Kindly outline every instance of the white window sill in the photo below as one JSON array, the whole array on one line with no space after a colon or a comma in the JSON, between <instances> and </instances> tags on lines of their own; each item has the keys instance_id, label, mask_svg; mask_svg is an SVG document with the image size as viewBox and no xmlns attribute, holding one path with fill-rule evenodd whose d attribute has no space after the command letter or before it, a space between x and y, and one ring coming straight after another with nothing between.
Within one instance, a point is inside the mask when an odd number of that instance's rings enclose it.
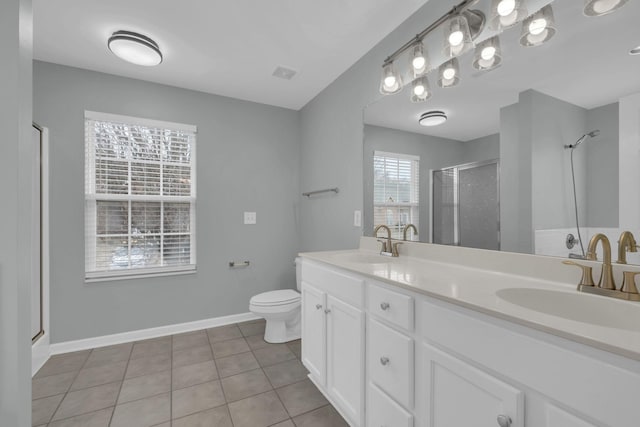
<instances>
[{"instance_id":1,"label":"white window sill","mask_svg":"<svg viewBox=\"0 0 640 427\"><path fill-rule=\"evenodd\" d=\"M85 279L85 283L94 283L111 281L130 280L146 278L163 277L167 276L186 275L198 273L195 265L192 266L178 268L156 269L149 269L131 270L112 272L90 273L86 273Z\"/></svg>"}]
</instances>

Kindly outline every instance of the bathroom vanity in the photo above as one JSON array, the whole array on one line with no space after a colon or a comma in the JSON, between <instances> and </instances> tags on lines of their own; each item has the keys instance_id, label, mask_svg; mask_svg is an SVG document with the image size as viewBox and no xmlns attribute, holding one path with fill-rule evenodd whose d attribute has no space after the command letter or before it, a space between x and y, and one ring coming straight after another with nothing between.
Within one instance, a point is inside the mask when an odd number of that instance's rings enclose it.
<instances>
[{"instance_id":1,"label":"bathroom vanity","mask_svg":"<svg viewBox=\"0 0 640 427\"><path fill-rule=\"evenodd\" d=\"M640 400L640 304L576 292L579 273L554 258L409 243L402 245L399 258L379 256L375 239L363 237L360 250L306 253L302 255L302 358L311 379L352 426L387 427L491 427L581 427L594 426L631 427L640 425L637 404Z\"/></svg>"}]
</instances>

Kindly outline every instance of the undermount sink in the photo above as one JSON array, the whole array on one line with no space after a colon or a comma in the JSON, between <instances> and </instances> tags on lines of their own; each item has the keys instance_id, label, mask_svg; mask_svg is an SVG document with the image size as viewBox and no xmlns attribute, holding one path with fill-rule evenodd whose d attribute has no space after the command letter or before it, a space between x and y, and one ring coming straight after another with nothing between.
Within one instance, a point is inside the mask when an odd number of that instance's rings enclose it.
<instances>
[{"instance_id":1,"label":"undermount sink","mask_svg":"<svg viewBox=\"0 0 640 427\"><path fill-rule=\"evenodd\" d=\"M526 288L508 288L499 290L495 293L499 298L510 303L532 310L567 319L605 327L629 330L640 332L640 304L634 305L603 297L582 294L577 292L573 293L553 290Z\"/></svg>"},{"instance_id":2,"label":"undermount sink","mask_svg":"<svg viewBox=\"0 0 640 427\"><path fill-rule=\"evenodd\" d=\"M335 257L345 262L361 264L368 264L387 263L392 262L395 258L386 256L373 254L363 253L352 253L348 254L340 254Z\"/></svg>"}]
</instances>

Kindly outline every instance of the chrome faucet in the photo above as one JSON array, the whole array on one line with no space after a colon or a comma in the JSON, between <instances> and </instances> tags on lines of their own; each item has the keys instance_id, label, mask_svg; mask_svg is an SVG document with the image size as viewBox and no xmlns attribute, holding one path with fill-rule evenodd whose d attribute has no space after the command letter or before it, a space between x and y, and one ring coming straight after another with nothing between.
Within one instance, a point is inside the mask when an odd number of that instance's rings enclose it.
<instances>
[{"instance_id":1,"label":"chrome faucet","mask_svg":"<svg viewBox=\"0 0 640 427\"><path fill-rule=\"evenodd\" d=\"M637 244L635 239L633 235L630 231L624 231L620 236L618 243L618 258L616 263L621 264L626 264L626 252L637 252Z\"/></svg>"},{"instance_id":2,"label":"chrome faucet","mask_svg":"<svg viewBox=\"0 0 640 427\"><path fill-rule=\"evenodd\" d=\"M398 242L394 244L392 242L391 231L389 227L383 224L377 226L374 230L374 237L378 238L377 237L378 232L381 228L386 229L387 233L387 241L381 240L377 240L382 243L382 245L380 254L387 256L398 257L399 255L397 247L402 242Z\"/></svg>"},{"instance_id":3,"label":"chrome faucet","mask_svg":"<svg viewBox=\"0 0 640 427\"><path fill-rule=\"evenodd\" d=\"M403 241L407 241L407 232L409 228L412 228L414 232L415 235L418 235L418 231L414 224L406 224L403 230Z\"/></svg>"},{"instance_id":4,"label":"chrome faucet","mask_svg":"<svg viewBox=\"0 0 640 427\"><path fill-rule=\"evenodd\" d=\"M602 241L603 253L603 262L601 276L597 286L603 289L614 290L616 289L613 276L611 261L611 246L608 238L603 233L597 233L590 240L586 257L589 260L597 260L596 252L597 244Z\"/></svg>"}]
</instances>

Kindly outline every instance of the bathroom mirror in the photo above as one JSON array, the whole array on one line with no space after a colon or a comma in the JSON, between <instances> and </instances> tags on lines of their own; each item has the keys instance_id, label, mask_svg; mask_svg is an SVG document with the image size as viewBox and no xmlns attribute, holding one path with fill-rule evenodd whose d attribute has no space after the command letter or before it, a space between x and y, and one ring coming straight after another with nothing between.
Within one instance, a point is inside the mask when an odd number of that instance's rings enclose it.
<instances>
[{"instance_id":1,"label":"bathroom mirror","mask_svg":"<svg viewBox=\"0 0 640 427\"><path fill-rule=\"evenodd\" d=\"M404 75L405 87L399 93L384 96L364 109L364 235L372 236L375 226L383 224L392 228L394 238L402 239L405 226L414 222L419 233L407 228L407 240L556 256L582 256L593 233L605 232L614 247L622 230L630 230L640 239L640 55L632 55L630 51L640 45L638 26L640 2L631 1L617 11L597 18L583 15L584 1L559 1L551 3L555 19L556 34L541 46L525 47L520 44L521 23L500 33L502 64L489 72L473 68L474 50L459 57L459 85L447 88L438 87L438 65L443 62L442 37L424 41L435 68L427 74L432 94L426 102L411 103L411 76ZM422 114L436 111L428 120L447 120L441 125L425 127L418 123ZM472 7L488 15L491 1L481 0ZM399 69L409 69L408 52L394 61ZM479 43L495 34L486 28L475 41ZM629 263L640 264L638 253L626 256Z\"/></svg>"}]
</instances>

